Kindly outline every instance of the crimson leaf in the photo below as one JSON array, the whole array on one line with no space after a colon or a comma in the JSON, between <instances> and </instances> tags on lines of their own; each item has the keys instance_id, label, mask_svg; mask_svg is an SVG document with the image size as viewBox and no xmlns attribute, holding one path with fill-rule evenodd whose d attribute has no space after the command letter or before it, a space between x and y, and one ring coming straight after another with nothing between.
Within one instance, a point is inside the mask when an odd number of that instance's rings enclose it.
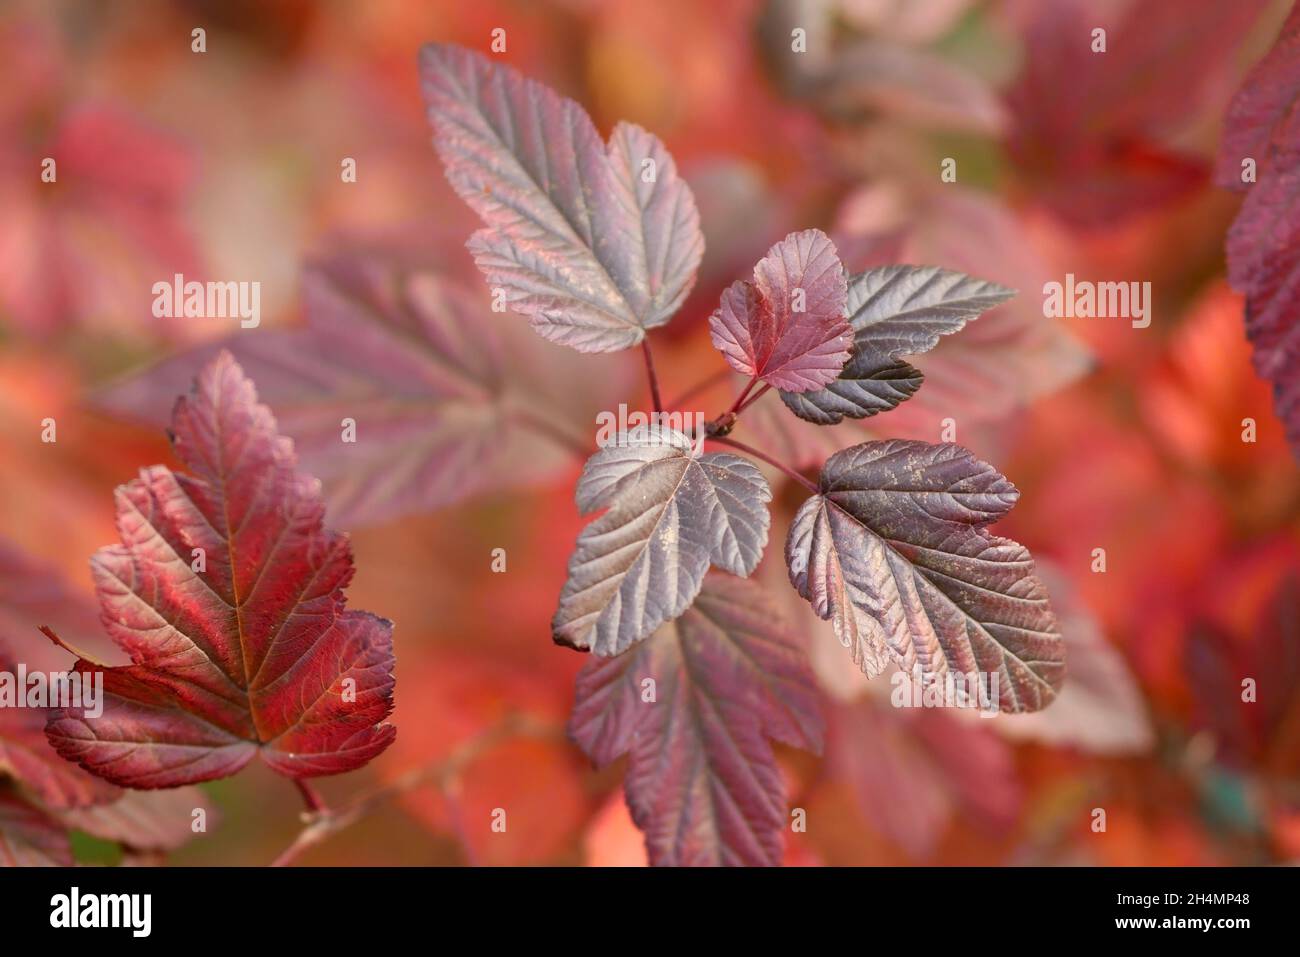
<instances>
[{"instance_id":1,"label":"crimson leaf","mask_svg":"<svg viewBox=\"0 0 1300 957\"><path fill-rule=\"evenodd\" d=\"M859 444L830 457L821 471L820 491L799 508L785 546L792 584L821 617L832 621L837 635L869 677L878 674L892 658L903 669L931 680L950 672L979 678L1004 712L1036 711L1050 703L1064 675L1061 642L1045 589L1033 572L1033 560L1023 545L985 533L982 527L1009 512L1019 493L995 469L957 445L891 440Z\"/></svg>"},{"instance_id":2,"label":"crimson leaf","mask_svg":"<svg viewBox=\"0 0 1300 957\"><path fill-rule=\"evenodd\" d=\"M1228 272L1231 285L1246 296L1245 319L1256 371L1273 384L1276 406L1293 449L1300 455L1300 326L1297 293L1300 289L1300 129L1300 113L1295 108L1300 89L1300 7L1292 10L1272 50L1247 78L1230 107L1219 162L1220 182L1238 190L1245 187L1243 161L1255 160L1257 177L1227 235Z\"/></svg>"},{"instance_id":3,"label":"crimson leaf","mask_svg":"<svg viewBox=\"0 0 1300 957\"><path fill-rule=\"evenodd\" d=\"M1014 290L956 272L929 266L893 265L872 269L850 278L846 303L853 335L853 355L837 379L820 390L798 393L781 390L782 401L799 417L818 424L836 424L844 418L863 418L893 408L916 392L922 383L922 373L897 356L921 354L935 348L941 336L961 330L967 322L1016 295Z\"/></svg>"},{"instance_id":4,"label":"crimson leaf","mask_svg":"<svg viewBox=\"0 0 1300 957\"><path fill-rule=\"evenodd\" d=\"M92 563L103 623L134 664L110 669L80 658L78 671L104 673L103 715L94 718L78 707L54 712L45 733L62 755L114 783L135 788L173 787L232 775L257 754L276 771L295 778L337 773L361 767L391 743L396 729L383 722L392 709L391 623L365 612L346 610L343 592L354 570L347 537L323 528L319 482L298 471L291 441L279 435L269 410L257 403L254 386L225 351L199 374L193 393L176 401L172 434L177 456L193 473L187 476L156 465L117 491L118 527L124 543L99 550Z\"/></svg>"},{"instance_id":5,"label":"crimson leaf","mask_svg":"<svg viewBox=\"0 0 1300 957\"><path fill-rule=\"evenodd\" d=\"M712 342L735 370L791 392L802 392L832 383L847 361L852 334L845 317L846 279L834 245L824 233L816 229L791 234L771 248L755 267L753 283L741 279L724 291L720 306L709 319Z\"/></svg>"},{"instance_id":6,"label":"crimson leaf","mask_svg":"<svg viewBox=\"0 0 1300 957\"><path fill-rule=\"evenodd\" d=\"M620 122L606 147L588 115L578 104L509 68L460 47L429 43L420 52L422 86L439 153L451 185L487 225L472 236L467 246L491 285L502 288L513 309L529 318L540 335L584 352L611 352L639 344L648 329L664 324L680 306L692 284L704 249L694 198L661 141L639 127Z\"/></svg>"},{"instance_id":7,"label":"crimson leaf","mask_svg":"<svg viewBox=\"0 0 1300 957\"><path fill-rule=\"evenodd\" d=\"M580 513L609 509L584 529L569 563L567 579L552 626L555 641L604 656L618 655L687 609L698 594L710 563L744 577L757 566L768 538L770 489L758 469L740 456L716 452L698 455L687 437L674 430L651 428L620 434L616 443L597 452L587 461L575 492Z\"/></svg>"},{"instance_id":8,"label":"crimson leaf","mask_svg":"<svg viewBox=\"0 0 1300 957\"><path fill-rule=\"evenodd\" d=\"M612 659L592 659L578 675L574 710L569 725L571 737L602 767L627 752L626 797L635 823L645 832L648 855L654 865L777 865L781 862L782 836L787 819L783 784L767 738L819 753L824 729L816 686L797 638L779 622L761 587L753 582L715 573L709 576L692 608L629 652Z\"/></svg>"}]
</instances>

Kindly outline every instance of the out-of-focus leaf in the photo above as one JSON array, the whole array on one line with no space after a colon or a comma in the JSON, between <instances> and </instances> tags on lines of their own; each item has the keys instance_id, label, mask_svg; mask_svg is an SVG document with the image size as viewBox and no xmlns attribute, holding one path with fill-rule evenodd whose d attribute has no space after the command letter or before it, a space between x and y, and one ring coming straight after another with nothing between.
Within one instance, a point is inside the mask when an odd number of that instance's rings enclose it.
<instances>
[{"instance_id":1,"label":"out-of-focus leaf","mask_svg":"<svg viewBox=\"0 0 1300 957\"><path fill-rule=\"evenodd\" d=\"M1046 203L1067 222L1082 227L1107 226L1176 200L1207 182L1208 162L1170 147L1171 134L1196 117L1199 110L1215 99L1233 66L1235 51L1266 5L1265 0L1225 3L1214 0L1140 0L1100 6L1087 0L1058 0L1034 5L1025 29L1026 56L1021 74L1007 95L1015 118L1010 144L1011 155ZM1105 52L1093 52L1095 29L1105 31Z\"/></svg>"},{"instance_id":2,"label":"out-of-focus leaf","mask_svg":"<svg viewBox=\"0 0 1300 957\"><path fill-rule=\"evenodd\" d=\"M879 673L892 658L909 674L917 668L926 680L947 674L976 675L1004 712L1036 711L1054 698L1064 675L1061 642L1045 589L1033 572L1033 560L1023 545L985 533L984 526L1009 512L1019 494L999 472L956 445L893 440L860 444L830 457L821 471L820 492L803 504L790 528L785 550L792 583L822 618L831 620L841 641L869 677Z\"/></svg>"},{"instance_id":3,"label":"out-of-focus leaf","mask_svg":"<svg viewBox=\"0 0 1300 957\"><path fill-rule=\"evenodd\" d=\"M71 845L63 826L56 820L37 807L27 802L8 786L0 781L0 866L70 866L74 863Z\"/></svg>"},{"instance_id":4,"label":"out-of-focus leaf","mask_svg":"<svg viewBox=\"0 0 1300 957\"><path fill-rule=\"evenodd\" d=\"M184 787L166 791L128 791L118 800L111 803L62 811L57 814L65 826L123 846L133 851L168 851L179 847L196 837L192 828L194 811L203 810L205 817L205 826L209 831L217 822L217 813L199 788Z\"/></svg>"},{"instance_id":5,"label":"out-of-focus leaf","mask_svg":"<svg viewBox=\"0 0 1300 957\"><path fill-rule=\"evenodd\" d=\"M1066 331L1061 322L1043 317L1041 299L1025 294L992 309L957 335L945 336L928 352L911 361L925 376L925 387L889 415L889 432L910 437L934 437L943 418L953 417L960 424L997 420L1080 377L1089 367L1089 353ZM949 183L941 189L910 194L888 185L860 191L843 204L836 238L844 260L855 268L897 262L923 262L971 276L981 276L1009 289L1039 290L1053 274L1032 241L1023 222L997 200ZM846 250L864 241L884 249L869 248L861 257Z\"/></svg>"},{"instance_id":6,"label":"out-of-focus leaf","mask_svg":"<svg viewBox=\"0 0 1300 957\"><path fill-rule=\"evenodd\" d=\"M1209 615L1196 623L1190 635L1184 665L1188 680L1195 693L1194 724L1210 734L1217 759L1227 766L1292 777L1300 773L1300 566L1293 545L1263 550L1257 555L1234 555L1217 584L1234 616L1245 621L1230 623ZM1257 566L1279 565L1269 576L1274 580L1261 597L1256 595Z\"/></svg>"},{"instance_id":7,"label":"out-of-focus leaf","mask_svg":"<svg viewBox=\"0 0 1300 957\"><path fill-rule=\"evenodd\" d=\"M1277 415L1283 420L1292 449L1300 456L1300 323L1296 306L1300 283L1300 118L1293 106L1300 86L1300 11L1293 9L1273 49L1250 75L1232 103L1219 162L1220 181L1237 189L1244 188L1241 162L1249 157L1257 162L1256 177L1227 236L1228 277L1234 288L1246 295L1246 331L1254 349L1254 368L1273 384Z\"/></svg>"},{"instance_id":8,"label":"out-of-focus leaf","mask_svg":"<svg viewBox=\"0 0 1300 957\"><path fill-rule=\"evenodd\" d=\"M954 818L978 821L985 829L998 830L1012 823L1023 799L1009 747L985 725L992 722L958 720L956 716L932 709L891 709L868 699L849 705L838 705L831 713L827 752L828 763L849 784L866 824L919 861L930 857Z\"/></svg>"},{"instance_id":9,"label":"out-of-focus leaf","mask_svg":"<svg viewBox=\"0 0 1300 957\"><path fill-rule=\"evenodd\" d=\"M616 403L628 367L623 357L584 358L539 340L528 331L491 313L483 295L448 277L380 255L339 255L309 267L304 281L308 329L304 332L259 331L184 353L104 392L99 404L117 414L152 421L221 348L229 349L254 381L311 472L324 482L332 522L354 527L430 511L479 495L539 483L571 468L575 450L587 449L596 412ZM356 421L356 442L340 441L343 418Z\"/></svg>"},{"instance_id":10,"label":"out-of-focus leaf","mask_svg":"<svg viewBox=\"0 0 1300 957\"><path fill-rule=\"evenodd\" d=\"M758 469L740 456L714 452L697 456L689 438L674 430L651 428L620 434L615 444L597 452L586 464L575 493L580 513L609 509L584 529L569 563L568 575L552 625L555 641L604 656L618 655L682 613L697 596L710 563L744 577L757 566L768 538L770 489Z\"/></svg>"},{"instance_id":11,"label":"out-of-focus leaf","mask_svg":"<svg viewBox=\"0 0 1300 957\"><path fill-rule=\"evenodd\" d=\"M797 394L832 383L848 359L852 333L844 316L847 282L833 243L823 232L814 229L791 234L771 248L755 267L753 283L738 280L723 293L721 305L709 318L712 341L736 371Z\"/></svg>"},{"instance_id":12,"label":"out-of-focus leaf","mask_svg":"<svg viewBox=\"0 0 1300 957\"><path fill-rule=\"evenodd\" d=\"M993 283L934 267L895 265L872 269L851 278L846 302L853 334L853 356L836 381L819 390L795 394L782 390L782 400L797 416L819 424L836 424L845 417L864 418L895 407L920 389L922 374L910 364L896 360L898 356L920 354L933 349L941 337L962 329L967 322L1013 297L1014 291Z\"/></svg>"},{"instance_id":13,"label":"out-of-focus leaf","mask_svg":"<svg viewBox=\"0 0 1300 957\"><path fill-rule=\"evenodd\" d=\"M112 801L122 793L119 789L62 759L51 746L44 733L50 708L0 707L0 776L8 776L50 808L69 808ZM17 678L17 659L11 654L7 639L0 634L0 671ZM11 552L9 556L11 567L14 556Z\"/></svg>"},{"instance_id":14,"label":"out-of-focus leaf","mask_svg":"<svg viewBox=\"0 0 1300 957\"><path fill-rule=\"evenodd\" d=\"M694 280L704 247L694 200L662 142L636 125L618 124L607 149L584 109L541 84L469 50L446 44L428 44L420 52L422 87L436 133L435 143L452 186L487 224L467 244L490 284L504 289L513 309L529 317L539 334L583 352L610 352L639 344L648 329L664 324L680 306Z\"/></svg>"},{"instance_id":15,"label":"out-of-focus leaf","mask_svg":"<svg viewBox=\"0 0 1300 957\"><path fill-rule=\"evenodd\" d=\"M1109 755L1144 753L1152 748L1155 737L1138 684L1120 652L1107 641L1094 617L1074 594L1065 576L1040 560L1036 572L1049 588L1058 615L1064 650L1068 663L1068 678L1050 707L1036 713L1001 717L991 723L994 729L1010 738L1034 740L1058 747L1073 746L1090 753Z\"/></svg>"},{"instance_id":16,"label":"out-of-focus leaf","mask_svg":"<svg viewBox=\"0 0 1300 957\"><path fill-rule=\"evenodd\" d=\"M806 100L828 118L849 120L880 115L913 125L994 134L1005 125L1007 112L988 83L971 71L909 41L931 39L952 12L943 10L931 24L924 24L924 13L910 30L895 11L864 10L858 24L871 32L855 34L839 29L837 5L816 0L773 0L765 5L759 21L759 34L770 66L787 93ZM794 50L792 30L803 29L807 49ZM921 10L921 3L908 3L908 10Z\"/></svg>"},{"instance_id":17,"label":"out-of-focus leaf","mask_svg":"<svg viewBox=\"0 0 1300 957\"><path fill-rule=\"evenodd\" d=\"M692 608L629 652L609 660L592 660L579 675L570 734L598 765L608 764L626 752L629 756L625 787L633 819L643 831L652 865L779 865L786 814L784 787L767 738L820 753L823 729L816 687L797 639L784 628L755 582L711 574Z\"/></svg>"},{"instance_id":18,"label":"out-of-focus leaf","mask_svg":"<svg viewBox=\"0 0 1300 957\"><path fill-rule=\"evenodd\" d=\"M84 675L103 673L103 714L94 718L79 706L54 711L45 732L60 754L113 783L136 788L172 787L233 775L258 753L275 771L295 778L338 773L362 766L391 743L396 729L383 722L392 709L391 622L346 608L343 592L354 570L347 538L324 528L318 481L298 471L291 441L279 435L271 412L257 402L253 385L228 353L222 353L199 375L192 394L176 401L172 432L175 451L191 475L156 465L116 491L121 544L100 549L92 564L105 627L134 664L110 669L80 658L76 668Z\"/></svg>"}]
</instances>

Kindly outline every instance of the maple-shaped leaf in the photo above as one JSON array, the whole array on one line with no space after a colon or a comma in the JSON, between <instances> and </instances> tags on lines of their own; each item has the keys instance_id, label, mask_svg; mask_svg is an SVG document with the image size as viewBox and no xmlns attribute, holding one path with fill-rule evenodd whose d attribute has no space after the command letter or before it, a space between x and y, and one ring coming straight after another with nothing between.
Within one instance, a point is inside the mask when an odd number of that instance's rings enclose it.
<instances>
[{"instance_id":1,"label":"maple-shaped leaf","mask_svg":"<svg viewBox=\"0 0 1300 957\"><path fill-rule=\"evenodd\" d=\"M727 453L697 454L690 439L676 430L651 427L620 434L614 444L598 451L586 463L575 493L581 514L608 509L582 531L569 564L567 578L552 625L555 641L604 656L618 655L685 611L699 592L710 563L740 576L748 576L759 562L768 537L770 489L758 468L744 458Z\"/></svg>"},{"instance_id":2,"label":"maple-shaped leaf","mask_svg":"<svg viewBox=\"0 0 1300 957\"><path fill-rule=\"evenodd\" d=\"M1228 276L1233 287L1246 296L1246 333L1252 345L1255 370L1273 384L1276 407L1293 449L1300 456L1300 314L1297 308L1297 291L1300 287L1300 118L1294 106L1300 92L1300 8L1292 10L1272 50L1250 74L1230 107L1219 163L1219 181L1235 189L1250 188L1227 237ZM1254 160L1255 178L1252 185L1244 181L1243 162Z\"/></svg>"},{"instance_id":3,"label":"maple-shaped leaf","mask_svg":"<svg viewBox=\"0 0 1300 957\"><path fill-rule=\"evenodd\" d=\"M791 392L802 392L832 383L848 359L852 333L845 318L846 282L843 268L831 239L819 230L813 229L791 234L771 248L755 267L753 283L742 279L732 284L722 295L720 307L710 316L710 337L730 365L739 372Z\"/></svg>"},{"instance_id":4,"label":"maple-shaped leaf","mask_svg":"<svg viewBox=\"0 0 1300 957\"><path fill-rule=\"evenodd\" d=\"M820 753L823 731L818 692L799 641L781 621L757 583L716 573L709 575L692 608L635 648L613 659L590 661L579 674L569 734L597 765L604 766L627 752L626 798L634 820L645 834L650 863L657 865L777 865L781 862L782 838L788 819L783 782L767 738Z\"/></svg>"},{"instance_id":5,"label":"maple-shaped leaf","mask_svg":"<svg viewBox=\"0 0 1300 957\"><path fill-rule=\"evenodd\" d=\"M419 53L422 87L438 150L451 185L487 225L470 238L468 247L491 286L503 289L512 309L528 317L540 335L584 352L611 352L640 344L646 330L666 323L680 306L694 281L704 247L694 198L662 142L644 130L626 122L616 126L606 146L585 110L547 87L481 55L450 44L428 44Z\"/></svg>"},{"instance_id":6,"label":"maple-shaped leaf","mask_svg":"<svg viewBox=\"0 0 1300 957\"><path fill-rule=\"evenodd\" d=\"M957 445L892 440L863 443L831 456L821 471L819 493L803 504L792 523L785 548L792 583L820 617L831 620L837 635L869 677L878 674L892 659L909 674L918 671L926 681L951 673L975 677L1004 712L1036 711L1052 701L1064 675L1062 645L1045 588L1034 574L1032 558L1022 545L987 533L983 527L1007 513L1019 495L1012 485L992 467Z\"/></svg>"},{"instance_id":7,"label":"maple-shaped leaf","mask_svg":"<svg viewBox=\"0 0 1300 957\"><path fill-rule=\"evenodd\" d=\"M173 448L191 475L155 465L116 491L120 544L100 549L92 563L103 624L134 664L108 668L80 658L79 672L103 672L103 714L94 718L81 707L55 711L45 733L64 757L115 783L134 788L173 787L232 775L258 754L275 771L294 778L339 773L360 767L391 744L396 729L383 721L392 710L391 623L368 613L346 609L343 591L354 571L347 537L324 528L319 482L298 471L291 441L279 434L274 420L233 358L224 351L198 375L192 394L176 401L172 428Z\"/></svg>"},{"instance_id":8,"label":"maple-shaped leaf","mask_svg":"<svg viewBox=\"0 0 1300 957\"><path fill-rule=\"evenodd\" d=\"M487 296L450 276L390 253L341 251L308 267L304 279L307 330L264 330L186 352L107 390L99 404L116 414L151 420L221 348L228 348L253 380L311 473L322 479L332 521L353 528L445 507L475 495L533 485L571 469L575 449L587 450L595 413L617 402L622 384L631 376L627 356L583 357L541 340L522 326L492 314ZM355 442L340 442L340 423L347 418L355 423Z\"/></svg>"},{"instance_id":9,"label":"maple-shaped leaf","mask_svg":"<svg viewBox=\"0 0 1300 957\"><path fill-rule=\"evenodd\" d=\"M920 371L897 357L925 353L937 346L940 337L962 330L966 323L1014 296L1016 292L998 284L931 266L893 265L872 269L852 277L848 282L847 307L853 335L852 356L837 379L819 390L797 393L781 390L782 401L799 417L818 424L836 424L846 417L861 418L892 409L920 389L923 377Z\"/></svg>"},{"instance_id":10,"label":"maple-shaped leaf","mask_svg":"<svg viewBox=\"0 0 1300 957\"><path fill-rule=\"evenodd\" d=\"M58 820L17 793L11 786L0 780L0 867L60 866L69 867L74 863L72 848L66 829Z\"/></svg>"}]
</instances>

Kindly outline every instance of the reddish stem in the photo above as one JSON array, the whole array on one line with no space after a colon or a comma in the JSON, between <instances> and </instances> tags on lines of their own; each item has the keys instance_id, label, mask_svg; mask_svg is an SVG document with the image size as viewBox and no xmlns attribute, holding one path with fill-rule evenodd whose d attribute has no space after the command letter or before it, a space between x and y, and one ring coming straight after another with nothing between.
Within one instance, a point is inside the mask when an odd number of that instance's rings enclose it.
<instances>
[{"instance_id":1,"label":"reddish stem","mask_svg":"<svg viewBox=\"0 0 1300 957\"><path fill-rule=\"evenodd\" d=\"M819 494L820 489L808 479L799 472L761 451L725 436L708 436L712 441L732 447L740 451L759 459L776 468L815 494Z\"/></svg>"},{"instance_id":2,"label":"reddish stem","mask_svg":"<svg viewBox=\"0 0 1300 957\"><path fill-rule=\"evenodd\" d=\"M293 778L294 782L300 792L309 811L313 813L323 813L328 811L328 807L324 799L305 778Z\"/></svg>"},{"instance_id":3,"label":"reddish stem","mask_svg":"<svg viewBox=\"0 0 1300 957\"><path fill-rule=\"evenodd\" d=\"M653 358L648 339L642 339L642 349L652 397L653 406L655 413L661 413L663 409Z\"/></svg>"},{"instance_id":4,"label":"reddish stem","mask_svg":"<svg viewBox=\"0 0 1300 957\"><path fill-rule=\"evenodd\" d=\"M770 383L765 383L760 389L737 407L734 411L737 416L745 409L754 403L771 389Z\"/></svg>"}]
</instances>

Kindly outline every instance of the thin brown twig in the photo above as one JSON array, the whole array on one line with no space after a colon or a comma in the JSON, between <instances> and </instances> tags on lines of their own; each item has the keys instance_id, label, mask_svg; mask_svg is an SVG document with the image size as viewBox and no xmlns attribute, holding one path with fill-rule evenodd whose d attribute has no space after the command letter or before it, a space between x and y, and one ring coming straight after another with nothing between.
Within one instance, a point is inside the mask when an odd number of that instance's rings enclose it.
<instances>
[{"instance_id":1,"label":"thin brown twig","mask_svg":"<svg viewBox=\"0 0 1300 957\"><path fill-rule=\"evenodd\" d=\"M563 729L525 714L512 712L496 724L464 742L444 759L411 769L389 783L366 793L346 804L330 808L321 803L320 809L313 809L303 813L304 827L289 846L272 863L273 868L292 864L307 851L370 814L383 805L421 787L436 784L444 794L455 791L459 776L467 766L484 753L503 741L516 736L546 739L563 735ZM472 851L467 847L467 855L472 859Z\"/></svg>"}]
</instances>

